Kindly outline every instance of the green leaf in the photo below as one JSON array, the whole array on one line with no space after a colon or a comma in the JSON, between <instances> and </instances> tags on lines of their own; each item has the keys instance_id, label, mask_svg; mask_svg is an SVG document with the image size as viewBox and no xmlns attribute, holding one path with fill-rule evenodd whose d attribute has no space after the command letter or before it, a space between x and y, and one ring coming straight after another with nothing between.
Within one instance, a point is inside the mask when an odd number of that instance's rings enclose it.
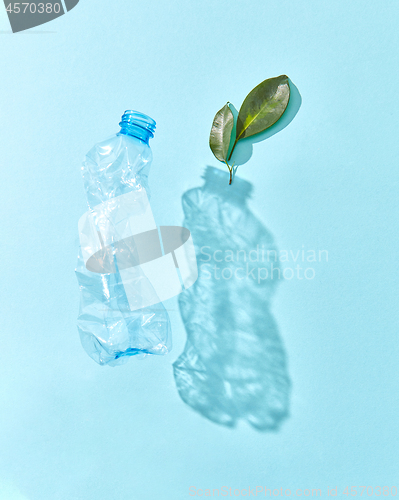
<instances>
[{"instance_id":1,"label":"green leaf","mask_svg":"<svg viewBox=\"0 0 399 500\"><path fill-rule=\"evenodd\" d=\"M226 162L231 138L231 134L234 123L234 117L228 103L217 112L213 121L209 142L212 152L217 159L222 162Z\"/></svg>"},{"instance_id":2,"label":"green leaf","mask_svg":"<svg viewBox=\"0 0 399 500\"><path fill-rule=\"evenodd\" d=\"M285 74L277 77L265 80L252 90L245 99L240 109L237 122L235 146L238 140L249 137L264 131L279 120L283 114L288 104L290 96L290 91L288 78Z\"/></svg>"}]
</instances>

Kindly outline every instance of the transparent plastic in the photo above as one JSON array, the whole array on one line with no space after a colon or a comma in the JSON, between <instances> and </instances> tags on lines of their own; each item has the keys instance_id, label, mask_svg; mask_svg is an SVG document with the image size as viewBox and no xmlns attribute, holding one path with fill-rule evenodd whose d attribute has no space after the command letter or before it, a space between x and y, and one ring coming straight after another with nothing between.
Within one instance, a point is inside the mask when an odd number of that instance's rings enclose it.
<instances>
[{"instance_id":1,"label":"transparent plastic","mask_svg":"<svg viewBox=\"0 0 399 500\"><path fill-rule=\"evenodd\" d=\"M87 154L82 167L82 172L89 210L79 221L80 247L76 272L80 290L80 309L78 319L78 328L82 344L89 356L101 365L115 365L125 363L132 355L141 358L148 354L165 355L171 348L171 331L169 317L164 307L140 266L125 263L133 258L132 244L137 254L137 240L143 232L158 234L149 204L148 175L152 158L149 140L154 135L155 123L150 117L134 111L126 111L120 124L121 132L95 145ZM162 255L159 241L151 237L156 249L150 249L156 257ZM148 244L143 251L148 256ZM130 247L125 243L130 240ZM136 265L141 260L137 257Z\"/></svg>"}]
</instances>

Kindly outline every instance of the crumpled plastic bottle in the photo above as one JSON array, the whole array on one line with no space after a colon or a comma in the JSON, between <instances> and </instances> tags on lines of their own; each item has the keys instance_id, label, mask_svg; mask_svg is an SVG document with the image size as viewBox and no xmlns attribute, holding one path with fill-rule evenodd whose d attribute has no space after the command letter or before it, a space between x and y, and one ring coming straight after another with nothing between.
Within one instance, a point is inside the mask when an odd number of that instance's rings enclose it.
<instances>
[{"instance_id":1,"label":"crumpled plastic bottle","mask_svg":"<svg viewBox=\"0 0 399 500\"><path fill-rule=\"evenodd\" d=\"M113 366L124 363L132 356L141 358L148 354L164 354L171 350L171 330L169 317L162 303L153 298L146 302L151 307L141 307L146 301L142 297L156 295L138 266L130 268L132 253L126 244L127 238L148 231L158 233L148 201L148 175L152 157L149 140L154 134L155 122L146 115L133 111L126 111L122 118L120 132L108 139L95 145L87 154L82 169L89 210L79 221L79 231L81 244L76 271L80 289L80 309L78 319L78 328L82 344L89 356L101 365ZM129 282L134 293L127 294Z\"/></svg>"},{"instance_id":2,"label":"crumpled plastic bottle","mask_svg":"<svg viewBox=\"0 0 399 500\"><path fill-rule=\"evenodd\" d=\"M247 201L253 186L237 176L230 187L228 173L208 166L205 175L205 186L188 190L182 198L185 217L184 224L191 232L194 240L200 272L196 284L180 296L179 303L182 319L187 332L187 340L184 351L173 365L176 386L183 401L205 417L221 425L234 426L240 420L246 421L256 429L264 431L278 428L282 420L287 417L289 409L290 381L288 374L285 351L276 323L270 310L272 297L281 275L272 236L250 210Z\"/></svg>"}]
</instances>

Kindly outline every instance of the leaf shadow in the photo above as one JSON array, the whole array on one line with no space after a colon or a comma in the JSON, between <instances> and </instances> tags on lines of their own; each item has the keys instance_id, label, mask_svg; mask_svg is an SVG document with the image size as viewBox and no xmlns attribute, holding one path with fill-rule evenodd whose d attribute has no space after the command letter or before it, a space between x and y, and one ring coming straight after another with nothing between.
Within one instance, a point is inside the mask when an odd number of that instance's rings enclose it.
<instances>
[{"instance_id":1,"label":"leaf shadow","mask_svg":"<svg viewBox=\"0 0 399 500\"><path fill-rule=\"evenodd\" d=\"M238 166L245 164L251 157L253 152L253 144L268 139L288 126L297 114L302 103L302 98L297 87L289 79L290 87L290 99L286 110L280 120L265 131L249 138L240 140L237 144L231 159L235 166L235 171ZM232 110L235 120L235 124L232 133L232 137L235 137L237 119L238 117L238 110L230 102L230 109Z\"/></svg>"}]
</instances>

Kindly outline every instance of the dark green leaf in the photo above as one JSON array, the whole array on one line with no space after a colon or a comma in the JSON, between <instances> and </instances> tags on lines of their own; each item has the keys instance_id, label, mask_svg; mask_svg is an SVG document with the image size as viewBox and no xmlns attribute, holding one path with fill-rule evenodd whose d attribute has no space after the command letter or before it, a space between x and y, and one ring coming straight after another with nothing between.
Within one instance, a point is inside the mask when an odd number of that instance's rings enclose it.
<instances>
[{"instance_id":1,"label":"dark green leaf","mask_svg":"<svg viewBox=\"0 0 399 500\"><path fill-rule=\"evenodd\" d=\"M238 117L236 133L236 141L262 132L278 121L283 114L288 104L290 96L290 91L288 78L285 74L277 77L265 80L252 90L245 99L240 109Z\"/></svg>"},{"instance_id":2,"label":"dark green leaf","mask_svg":"<svg viewBox=\"0 0 399 500\"><path fill-rule=\"evenodd\" d=\"M209 141L210 147L213 153L218 160L224 162L226 161L231 138L231 134L234 123L234 117L228 102L224 107L217 112L214 118Z\"/></svg>"}]
</instances>

